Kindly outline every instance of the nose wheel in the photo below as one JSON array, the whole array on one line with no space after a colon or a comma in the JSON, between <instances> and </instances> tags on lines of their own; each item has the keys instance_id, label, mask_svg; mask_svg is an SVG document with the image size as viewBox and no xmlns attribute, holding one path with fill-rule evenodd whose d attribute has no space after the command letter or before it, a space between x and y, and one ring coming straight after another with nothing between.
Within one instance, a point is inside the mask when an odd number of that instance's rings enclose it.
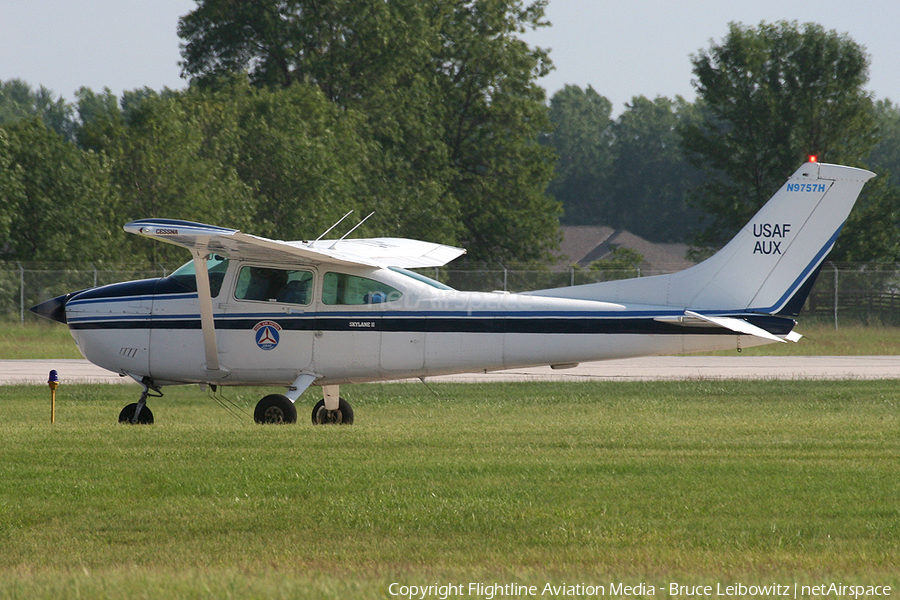
<instances>
[{"instance_id":1,"label":"nose wheel","mask_svg":"<svg viewBox=\"0 0 900 600\"><path fill-rule=\"evenodd\" d=\"M153 424L154 420L152 412L148 407L144 406L138 410L138 403L131 403L122 409L118 419L119 423L143 425L148 425Z\"/></svg>"},{"instance_id":2,"label":"nose wheel","mask_svg":"<svg viewBox=\"0 0 900 600\"><path fill-rule=\"evenodd\" d=\"M353 423L354 416L351 405L343 398L339 398L338 408L334 410L330 410L326 408L324 399L320 400L314 407L312 411L312 424L343 424L348 425Z\"/></svg>"},{"instance_id":3,"label":"nose wheel","mask_svg":"<svg viewBox=\"0 0 900 600\"><path fill-rule=\"evenodd\" d=\"M153 424L154 418L151 410L146 405L146 401L149 396L156 397L162 397L163 395L159 387L155 385L149 378L145 377L140 382L143 388L142 393L138 402L127 405L120 413L119 418L119 423L143 425Z\"/></svg>"}]
</instances>

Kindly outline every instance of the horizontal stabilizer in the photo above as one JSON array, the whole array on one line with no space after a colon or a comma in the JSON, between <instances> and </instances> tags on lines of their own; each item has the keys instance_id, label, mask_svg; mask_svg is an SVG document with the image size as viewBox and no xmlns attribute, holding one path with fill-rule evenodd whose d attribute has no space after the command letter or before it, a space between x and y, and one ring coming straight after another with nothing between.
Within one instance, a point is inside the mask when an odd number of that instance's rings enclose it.
<instances>
[{"instance_id":1,"label":"horizontal stabilizer","mask_svg":"<svg viewBox=\"0 0 900 600\"><path fill-rule=\"evenodd\" d=\"M700 314L693 311L685 311L684 316L670 317L659 317L654 320L689 327L697 327L713 325L739 333L777 342L784 342L788 341L795 342L802 338L801 334L792 331L782 338L771 333L742 319L732 317L710 316Z\"/></svg>"},{"instance_id":2,"label":"horizontal stabilizer","mask_svg":"<svg viewBox=\"0 0 900 600\"><path fill-rule=\"evenodd\" d=\"M735 332L753 336L772 341L784 343L787 341L767 331L744 320L730 317L713 317L704 315L691 311L685 311L685 315L697 319L704 321ZM790 341L796 341L800 338L798 336Z\"/></svg>"}]
</instances>

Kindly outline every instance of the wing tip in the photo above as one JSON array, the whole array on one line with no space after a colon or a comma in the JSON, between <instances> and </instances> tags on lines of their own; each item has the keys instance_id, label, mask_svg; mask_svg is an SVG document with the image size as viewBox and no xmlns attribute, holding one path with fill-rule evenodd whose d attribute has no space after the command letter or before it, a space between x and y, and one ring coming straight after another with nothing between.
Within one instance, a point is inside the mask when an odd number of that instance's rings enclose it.
<instances>
[{"instance_id":1,"label":"wing tip","mask_svg":"<svg viewBox=\"0 0 900 600\"><path fill-rule=\"evenodd\" d=\"M187 234L230 235L235 233L239 230L184 220L148 218L132 221L124 225L124 230L129 233L152 236L157 235L174 235Z\"/></svg>"}]
</instances>

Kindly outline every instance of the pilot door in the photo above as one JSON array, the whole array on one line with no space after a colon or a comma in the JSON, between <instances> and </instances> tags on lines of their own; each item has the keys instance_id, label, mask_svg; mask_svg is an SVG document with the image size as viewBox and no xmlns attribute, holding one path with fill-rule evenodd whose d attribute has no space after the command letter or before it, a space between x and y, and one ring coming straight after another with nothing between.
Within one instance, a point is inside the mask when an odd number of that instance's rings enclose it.
<instances>
[{"instance_id":1,"label":"pilot door","mask_svg":"<svg viewBox=\"0 0 900 600\"><path fill-rule=\"evenodd\" d=\"M301 373L309 370L312 360L313 310L317 281L317 271L311 267L284 268L244 262L234 263L229 284L214 302L218 344L221 364L230 371L229 379L249 383L269 383L279 380L289 385Z\"/></svg>"}]
</instances>

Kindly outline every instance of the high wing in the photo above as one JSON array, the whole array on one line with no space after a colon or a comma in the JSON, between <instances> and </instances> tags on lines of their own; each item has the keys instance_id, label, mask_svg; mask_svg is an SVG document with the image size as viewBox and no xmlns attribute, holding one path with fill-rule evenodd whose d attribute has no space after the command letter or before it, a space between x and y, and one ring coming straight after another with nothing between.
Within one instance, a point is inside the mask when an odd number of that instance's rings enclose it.
<instances>
[{"instance_id":1,"label":"high wing","mask_svg":"<svg viewBox=\"0 0 900 600\"><path fill-rule=\"evenodd\" d=\"M158 219L143 219L128 223L123 227L127 232L187 248L194 253L213 253L225 256L283 264L292 264L298 261L319 264L354 265L377 267L391 266L405 268L440 267L464 254L466 250L445 245L403 238L370 238L364 239L301 241L279 241L242 233L238 230L178 220Z\"/></svg>"}]
</instances>

